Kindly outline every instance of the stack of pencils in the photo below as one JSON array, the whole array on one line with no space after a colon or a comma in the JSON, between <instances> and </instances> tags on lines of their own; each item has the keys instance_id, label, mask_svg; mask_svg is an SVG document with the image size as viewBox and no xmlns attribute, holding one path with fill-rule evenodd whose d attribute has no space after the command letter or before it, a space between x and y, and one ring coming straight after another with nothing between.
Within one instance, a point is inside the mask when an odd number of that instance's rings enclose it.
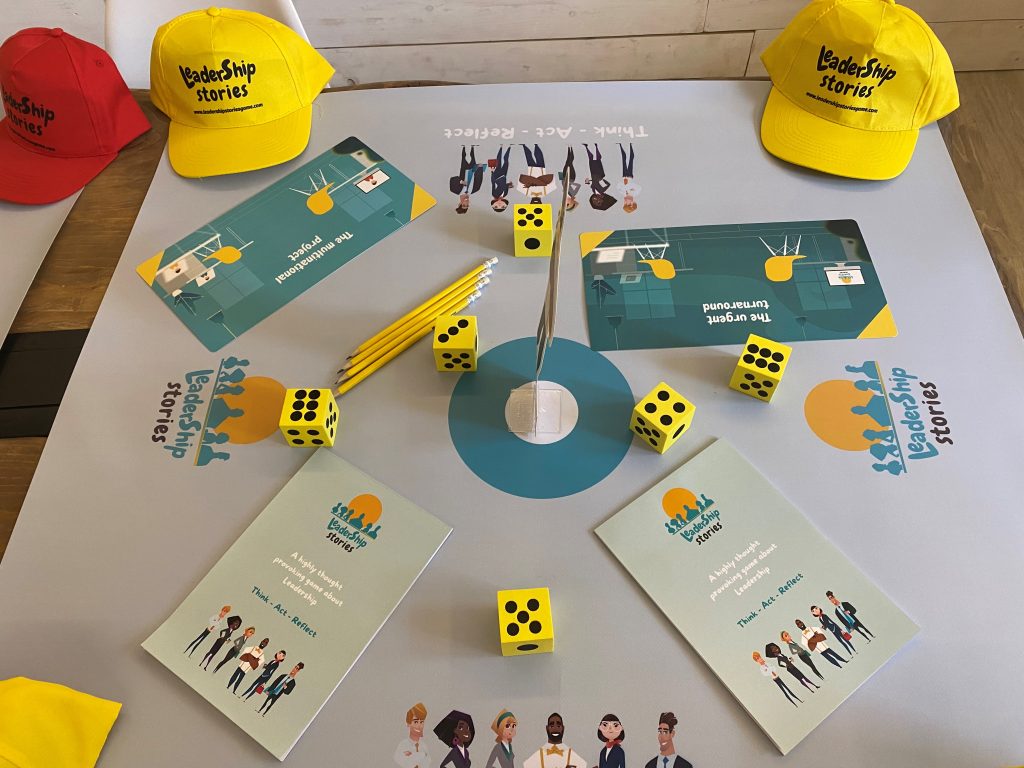
<instances>
[{"instance_id":1,"label":"stack of pencils","mask_svg":"<svg viewBox=\"0 0 1024 768\"><path fill-rule=\"evenodd\" d=\"M491 267L497 262L497 258L491 258L480 265L358 346L348 357L338 374L335 384L338 396L344 394L432 331L438 316L460 313L481 296L481 291L490 281Z\"/></svg>"}]
</instances>

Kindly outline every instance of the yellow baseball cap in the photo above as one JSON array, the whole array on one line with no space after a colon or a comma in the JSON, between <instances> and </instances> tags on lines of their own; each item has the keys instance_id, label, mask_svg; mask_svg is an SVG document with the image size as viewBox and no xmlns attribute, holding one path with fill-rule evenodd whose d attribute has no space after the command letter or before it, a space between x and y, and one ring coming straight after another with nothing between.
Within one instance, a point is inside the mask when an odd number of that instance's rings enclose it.
<instances>
[{"instance_id":1,"label":"yellow baseball cap","mask_svg":"<svg viewBox=\"0 0 1024 768\"><path fill-rule=\"evenodd\" d=\"M907 167L921 127L957 109L959 100L952 64L942 44L919 15L891 0L814 0L800 12L761 55L773 83L763 115L760 136L766 151L789 162L839 176L877 180L895 178Z\"/></svg>"},{"instance_id":2,"label":"yellow baseball cap","mask_svg":"<svg viewBox=\"0 0 1024 768\"><path fill-rule=\"evenodd\" d=\"M308 144L312 117L312 103L334 72L330 64L297 33L280 23L258 13L213 7L180 15L158 29L151 48L151 94L153 103L171 119L168 143L169 161L176 172L187 177L211 176L267 168L298 156Z\"/></svg>"}]
</instances>

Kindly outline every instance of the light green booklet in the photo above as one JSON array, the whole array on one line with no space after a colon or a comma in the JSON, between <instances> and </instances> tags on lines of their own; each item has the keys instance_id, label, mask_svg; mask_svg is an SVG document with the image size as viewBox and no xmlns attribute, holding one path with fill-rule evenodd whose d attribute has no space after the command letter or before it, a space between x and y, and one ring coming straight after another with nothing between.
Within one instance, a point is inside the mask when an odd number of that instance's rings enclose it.
<instances>
[{"instance_id":1,"label":"light green booklet","mask_svg":"<svg viewBox=\"0 0 1024 768\"><path fill-rule=\"evenodd\" d=\"M325 449L320 449L306 462L174 612L142 645L146 650L282 761L451 533L450 527Z\"/></svg>"},{"instance_id":2,"label":"light green booklet","mask_svg":"<svg viewBox=\"0 0 1024 768\"><path fill-rule=\"evenodd\" d=\"M596 533L785 755L916 634L918 627L815 528L812 524L727 442L718 440L597 528Z\"/></svg>"}]
</instances>

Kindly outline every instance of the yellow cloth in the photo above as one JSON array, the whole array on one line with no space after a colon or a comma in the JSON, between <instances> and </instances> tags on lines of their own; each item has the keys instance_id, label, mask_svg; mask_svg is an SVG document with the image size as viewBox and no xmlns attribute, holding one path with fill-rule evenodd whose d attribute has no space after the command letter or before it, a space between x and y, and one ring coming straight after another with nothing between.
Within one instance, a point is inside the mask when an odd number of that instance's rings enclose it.
<instances>
[{"instance_id":1,"label":"yellow cloth","mask_svg":"<svg viewBox=\"0 0 1024 768\"><path fill-rule=\"evenodd\" d=\"M60 685L18 677L0 681L0 768L93 768L121 708L120 703L98 698Z\"/></svg>"}]
</instances>

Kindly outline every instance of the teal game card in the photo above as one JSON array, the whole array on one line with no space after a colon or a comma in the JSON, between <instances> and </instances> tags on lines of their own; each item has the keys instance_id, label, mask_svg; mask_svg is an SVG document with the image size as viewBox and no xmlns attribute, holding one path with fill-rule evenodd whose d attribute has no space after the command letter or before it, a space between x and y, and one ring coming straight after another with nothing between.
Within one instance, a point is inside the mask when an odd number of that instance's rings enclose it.
<instances>
[{"instance_id":1,"label":"teal game card","mask_svg":"<svg viewBox=\"0 0 1024 768\"><path fill-rule=\"evenodd\" d=\"M451 533L450 527L325 449L315 452L166 621L143 644L143 648L282 761Z\"/></svg>"},{"instance_id":2,"label":"teal game card","mask_svg":"<svg viewBox=\"0 0 1024 768\"><path fill-rule=\"evenodd\" d=\"M918 627L728 443L718 440L596 529L599 537L784 754L794 747L916 634ZM872 695L885 695L884 685L873 689Z\"/></svg>"},{"instance_id":3,"label":"teal game card","mask_svg":"<svg viewBox=\"0 0 1024 768\"><path fill-rule=\"evenodd\" d=\"M160 298L211 352L219 349L355 257L434 206L435 199L357 138L351 136L259 193L142 263L136 270Z\"/></svg>"},{"instance_id":4,"label":"teal game card","mask_svg":"<svg viewBox=\"0 0 1024 768\"><path fill-rule=\"evenodd\" d=\"M814 221L723 225L590 232L580 235L590 344L594 351L741 344L751 332L781 342L896 336L896 326L860 229L853 220Z\"/></svg>"}]
</instances>

